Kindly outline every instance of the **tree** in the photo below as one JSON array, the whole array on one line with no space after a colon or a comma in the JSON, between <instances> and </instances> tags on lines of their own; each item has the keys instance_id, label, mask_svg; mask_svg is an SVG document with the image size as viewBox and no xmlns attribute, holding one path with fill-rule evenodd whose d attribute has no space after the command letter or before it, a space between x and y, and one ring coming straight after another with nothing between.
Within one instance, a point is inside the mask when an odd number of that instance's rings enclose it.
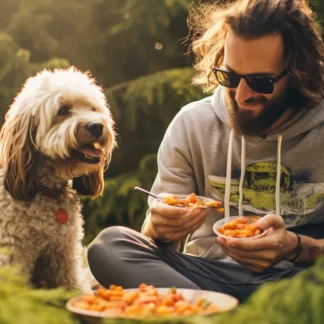
<instances>
[{"instance_id":1,"label":"tree","mask_svg":"<svg viewBox=\"0 0 324 324\"><path fill-rule=\"evenodd\" d=\"M0 109L0 119L3 120L4 115L16 94L26 79L28 77L34 74L38 71L44 68L66 67L70 65L66 59L51 59L46 62L38 63L30 63L30 52L27 50L20 47L11 36L4 32L0 32L0 100L1 104Z\"/></svg>"}]
</instances>

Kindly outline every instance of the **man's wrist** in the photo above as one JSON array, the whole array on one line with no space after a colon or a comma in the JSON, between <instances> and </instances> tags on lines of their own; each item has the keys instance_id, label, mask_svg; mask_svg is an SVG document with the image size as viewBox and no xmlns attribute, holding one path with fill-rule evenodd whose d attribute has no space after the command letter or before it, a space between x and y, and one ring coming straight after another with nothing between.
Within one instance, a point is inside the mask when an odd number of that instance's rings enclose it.
<instances>
[{"instance_id":1,"label":"man's wrist","mask_svg":"<svg viewBox=\"0 0 324 324\"><path fill-rule=\"evenodd\" d=\"M301 237L293 232L287 231L287 246L284 259L288 261L292 262L296 260L302 248L301 243Z\"/></svg>"},{"instance_id":2,"label":"man's wrist","mask_svg":"<svg viewBox=\"0 0 324 324\"><path fill-rule=\"evenodd\" d=\"M290 255L289 261L293 263L297 260L303 249L303 248L301 240L301 236L298 234L294 233L297 239L297 244L295 248L293 250Z\"/></svg>"},{"instance_id":3,"label":"man's wrist","mask_svg":"<svg viewBox=\"0 0 324 324\"><path fill-rule=\"evenodd\" d=\"M150 221L149 223L148 221L142 229L142 234L148 237L157 243L169 243L172 241L168 240L164 240L159 238L158 237L151 224L150 225Z\"/></svg>"},{"instance_id":4,"label":"man's wrist","mask_svg":"<svg viewBox=\"0 0 324 324\"><path fill-rule=\"evenodd\" d=\"M181 245L181 241L177 241L163 240L159 239L154 230L149 220L143 224L141 232L144 235L149 238L157 244L165 244L171 250L177 251L180 249Z\"/></svg>"},{"instance_id":5,"label":"man's wrist","mask_svg":"<svg viewBox=\"0 0 324 324\"><path fill-rule=\"evenodd\" d=\"M312 251L319 251L323 253L324 243L324 239L315 239L311 237L306 236L297 234L288 231L287 236L286 247L287 245L285 260L307 266L313 264L318 256L319 253L313 254ZM299 240L298 238L299 235Z\"/></svg>"},{"instance_id":6,"label":"man's wrist","mask_svg":"<svg viewBox=\"0 0 324 324\"><path fill-rule=\"evenodd\" d=\"M148 219L144 224L142 228L142 229L141 233L146 236L152 239L153 240L154 240L156 235L154 234L156 234L151 225L150 221Z\"/></svg>"}]
</instances>

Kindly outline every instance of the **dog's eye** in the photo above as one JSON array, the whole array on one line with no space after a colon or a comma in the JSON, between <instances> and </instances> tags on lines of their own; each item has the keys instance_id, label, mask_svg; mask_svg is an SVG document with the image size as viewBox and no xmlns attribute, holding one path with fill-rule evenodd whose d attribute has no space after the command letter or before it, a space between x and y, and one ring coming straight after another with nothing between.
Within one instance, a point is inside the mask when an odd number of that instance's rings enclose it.
<instances>
[{"instance_id":1,"label":"dog's eye","mask_svg":"<svg viewBox=\"0 0 324 324\"><path fill-rule=\"evenodd\" d=\"M68 115L70 113L71 107L68 105L63 105L58 111L58 115L65 116L63 115Z\"/></svg>"}]
</instances>

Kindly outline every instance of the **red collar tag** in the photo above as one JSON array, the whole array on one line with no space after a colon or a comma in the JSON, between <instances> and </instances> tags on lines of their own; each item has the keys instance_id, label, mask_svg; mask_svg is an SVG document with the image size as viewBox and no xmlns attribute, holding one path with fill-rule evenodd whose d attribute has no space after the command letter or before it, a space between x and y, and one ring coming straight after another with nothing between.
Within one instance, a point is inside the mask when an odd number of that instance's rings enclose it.
<instances>
[{"instance_id":1,"label":"red collar tag","mask_svg":"<svg viewBox=\"0 0 324 324\"><path fill-rule=\"evenodd\" d=\"M63 224L67 222L68 220L68 212L64 209L58 209L55 213L56 219L57 219L59 223Z\"/></svg>"}]
</instances>

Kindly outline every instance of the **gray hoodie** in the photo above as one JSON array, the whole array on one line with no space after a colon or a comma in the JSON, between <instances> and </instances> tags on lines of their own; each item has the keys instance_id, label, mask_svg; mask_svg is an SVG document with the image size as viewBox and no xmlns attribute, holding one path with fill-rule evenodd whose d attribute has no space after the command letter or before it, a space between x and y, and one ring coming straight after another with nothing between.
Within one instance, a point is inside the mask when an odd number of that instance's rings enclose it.
<instances>
[{"instance_id":1,"label":"gray hoodie","mask_svg":"<svg viewBox=\"0 0 324 324\"><path fill-rule=\"evenodd\" d=\"M293 228L307 224L324 222L324 169L322 165L324 158L324 100L317 107L300 112L274 130L265 138L257 136L243 138L231 131L229 115L225 105L223 87L218 87L212 96L190 104L181 109L169 126L159 149L158 156L158 173L151 191L156 194L164 192L179 194L187 194L194 192L199 195L213 198L224 203L226 216L243 215L256 215L263 216L269 213L279 213L283 218L287 226ZM217 220L224 217L223 213L210 212L202 226L188 237L184 252L203 257L232 261L222 251L216 241L212 227ZM153 202L149 198L149 205Z\"/></svg>"}]
</instances>

